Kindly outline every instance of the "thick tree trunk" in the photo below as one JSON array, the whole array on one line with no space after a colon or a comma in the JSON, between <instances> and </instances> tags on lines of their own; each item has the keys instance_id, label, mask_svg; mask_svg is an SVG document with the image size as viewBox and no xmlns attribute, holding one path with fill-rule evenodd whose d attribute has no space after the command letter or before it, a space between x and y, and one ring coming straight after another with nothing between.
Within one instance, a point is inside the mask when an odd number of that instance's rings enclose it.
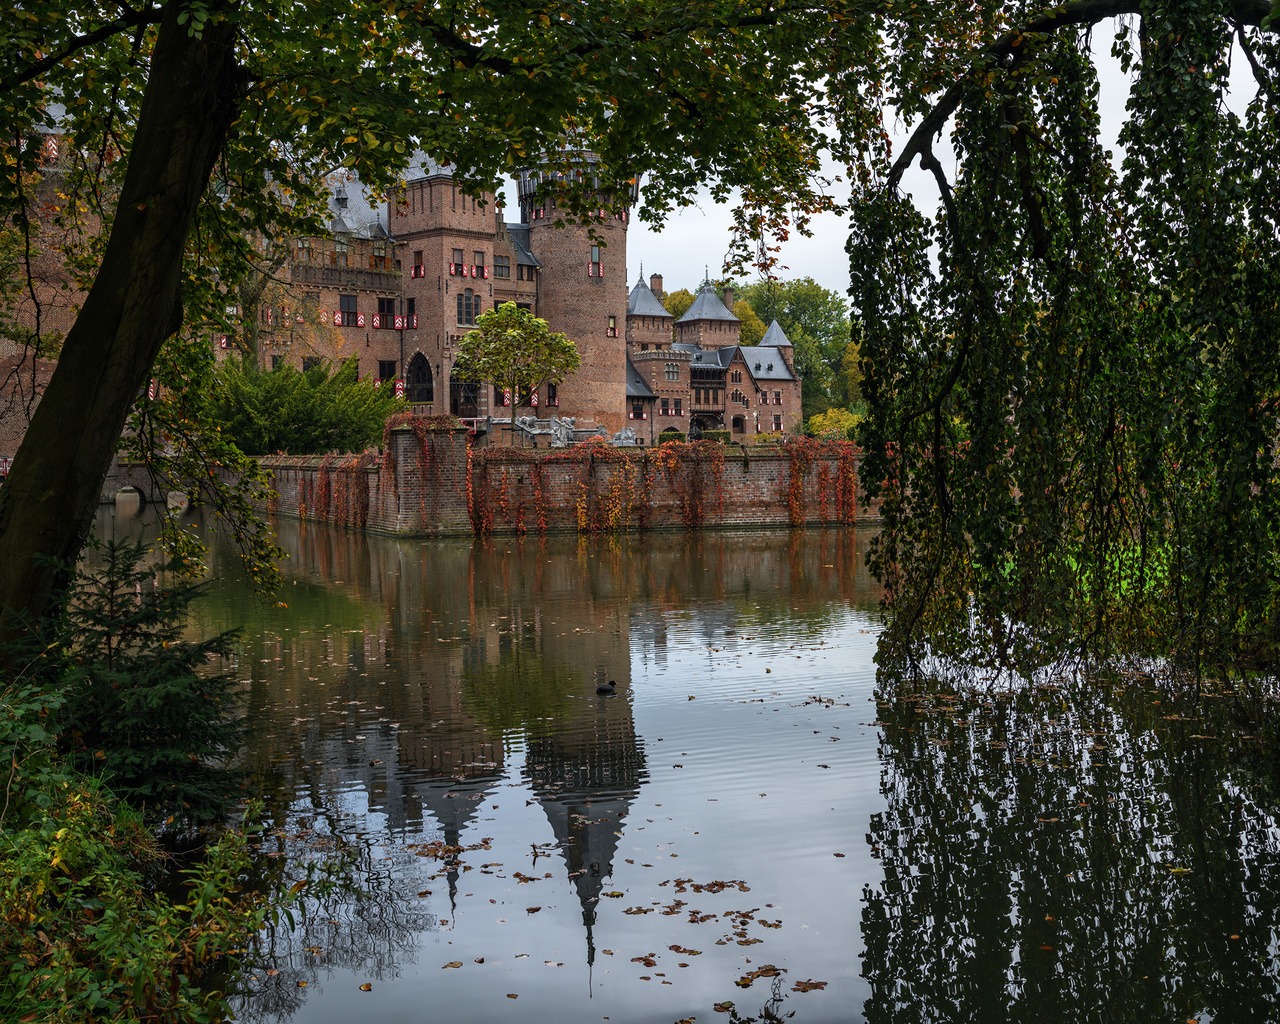
<instances>
[{"instance_id":1,"label":"thick tree trunk","mask_svg":"<svg viewBox=\"0 0 1280 1024\"><path fill-rule=\"evenodd\" d=\"M49 613L66 574L47 560L73 565L91 527L100 492L131 405L146 382L161 345L182 324L181 281L184 248L198 202L224 144L240 96L234 58L234 24L210 18L198 39L176 21L183 5L172 2L160 26L114 223L100 269L74 326L67 335L58 364L0 492L0 640Z\"/></svg>"}]
</instances>

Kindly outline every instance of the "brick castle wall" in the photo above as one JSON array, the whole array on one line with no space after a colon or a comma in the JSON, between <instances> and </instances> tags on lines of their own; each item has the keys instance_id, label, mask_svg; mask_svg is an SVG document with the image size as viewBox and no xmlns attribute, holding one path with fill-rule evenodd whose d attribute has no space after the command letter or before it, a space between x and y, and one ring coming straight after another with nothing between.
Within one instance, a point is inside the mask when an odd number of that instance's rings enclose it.
<instances>
[{"instance_id":1,"label":"brick castle wall","mask_svg":"<svg viewBox=\"0 0 1280 1024\"><path fill-rule=\"evenodd\" d=\"M785 446L736 447L707 442L639 449L619 449L604 445L584 445L552 451L506 448L468 449L466 430L412 424L393 428L383 455L266 458L261 461L279 495L264 512L376 532L415 536L466 536L480 533L558 532L715 527L833 525L878 521L878 510L861 508L857 497L857 451L846 442L794 442Z\"/></svg>"}]
</instances>

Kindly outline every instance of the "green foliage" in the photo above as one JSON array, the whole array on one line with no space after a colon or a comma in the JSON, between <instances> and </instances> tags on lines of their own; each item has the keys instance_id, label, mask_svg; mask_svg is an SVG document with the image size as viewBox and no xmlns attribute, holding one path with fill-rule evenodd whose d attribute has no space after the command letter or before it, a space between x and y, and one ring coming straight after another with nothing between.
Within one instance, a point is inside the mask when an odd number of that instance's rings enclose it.
<instances>
[{"instance_id":1,"label":"green foliage","mask_svg":"<svg viewBox=\"0 0 1280 1024\"><path fill-rule=\"evenodd\" d=\"M289 899L268 901L240 891L239 881L252 867L245 833L235 831L207 849L199 867L189 871L187 897L179 903L150 892L145 876L162 858L141 820L91 777L48 778L49 802L0 832L0 1007L6 1020L76 1024L88 1020L139 1020L193 1024L223 1019L226 1009L222 992L195 987L196 972L247 951L261 925L283 913Z\"/></svg>"},{"instance_id":2,"label":"green foliage","mask_svg":"<svg viewBox=\"0 0 1280 1024\"><path fill-rule=\"evenodd\" d=\"M748 303L766 325L776 319L792 344L796 368L803 381L802 398L805 420L834 406L844 406L849 400L845 360L851 337L849 303L844 297L826 289L807 277L789 281L767 280L739 287L736 294Z\"/></svg>"},{"instance_id":3,"label":"green foliage","mask_svg":"<svg viewBox=\"0 0 1280 1024\"><path fill-rule=\"evenodd\" d=\"M740 344L751 347L757 346L767 330L767 326L755 312L748 301L740 298L735 301L732 312L740 320L740 331L739 336Z\"/></svg>"},{"instance_id":4,"label":"green foliage","mask_svg":"<svg viewBox=\"0 0 1280 1024\"><path fill-rule=\"evenodd\" d=\"M729 431L719 430L704 430L702 434L702 440L715 441L724 444L731 444L731 435Z\"/></svg>"},{"instance_id":5,"label":"green foliage","mask_svg":"<svg viewBox=\"0 0 1280 1024\"><path fill-rule=\"evenodd\" d=\"M674 292L666 293L662 298L662 303L665 309L677 320L685 314L694 302L695 295L687 289L682 288Z\"/></svg>"},{"instance_id":6,"label":"green foliage","mask_svg":"<svg viewBox=\"0 0 1280 1024\"><path fill-rule=\"evenodd\" d=\"M547 383L560 383L579 367L580 357L573 343L565 334L551 331L546 322L510 301L477 317L476 330L466 333L459 342L453 372L465 379L486 382L510 392L513 397L530 392Z\"/></svg>"},{"instance_id":7,"label":"green foliage","mask_svg":"<svg viewBox=\"0 0 1280 1024\"><path fill-rule=\"evenodd\" d=\"M354 356L335 369L322 362L302 372L286 364L264 373L251 363L230 359L219 365L214 382L215 391L208 401L205 421L218 425L222 433L238 448L248 455L285 454L307 455L362 451L379 444L388 415L403 410L405 402L396 398L392 387L378 387L371 378L359 379Z\"/></svg>"},{"instance_id":8,"label":"green foliage","mask_svg":"<svg viewBox=\"0 0 1280 1024\"><path fill-rule=\"evenodd\" d=\"M1144 9L1115 36L1114 50L1133 82L1120 139L1126 158L1118 168L1100 140L1099 83L1086 29L1115 11L1084 3L1037 11L992 4L991 22L962 17L973 29L961 61L946 27L960 13L947 3L930 4L886 25L902 55L885 84L903 118L921 127L857 207L850 250L856 313L864 327L863 493L881 500L886 525L872 556L898 614L886 641L885 664L929 650L1032 670L1051 656L1168 655L1200 672L1273 670L1280 656L1280 479L1276 471L1276 414L1280 383L1280 217L1273 183L1280 168L1280 133L1273 89L1280 67L1275 35L1249 28L1266 8L1228 16L1220 5L1190 0ZM936 217L924 217L898 189L902 174L917 155L944 197ZM1261 88L1241 118L1226 100L1230 69L1241 53ZM957 158L937 159L930 147L949 124Z\"/></svg>"},{"instance_id":9,"label":"green foliage","mask_svg":"<svg viewBox=\"0 0 1280 1024\"><path fill-rule=\"evenodd\" d=\"M672 441L683 442L686 440L686 433L672 428L665 428L658 436L658 443L660 444Z\"/></svg>"},{"instance_id":10,"label":"green foliage","mask_svg":"<svg viewBox=\"0 0 1280 1024\"><path fill-rule=\"evenodd\" d=\"M105 541L99 549L101 568L81 574L66 613L67 649L60 681L60 744L69 768L85 774L102 773L116 794L145 812L153 824L165 818L180 827L219 819L235 794L224 760L235 750L241 731L236 683L230 675L206 671L209 662L232 654L233 632L194 642L183 638L184 616L198 589L174 574L174 564L149 561L141 538L130 542Z\"/></svg>"}]
</instances>

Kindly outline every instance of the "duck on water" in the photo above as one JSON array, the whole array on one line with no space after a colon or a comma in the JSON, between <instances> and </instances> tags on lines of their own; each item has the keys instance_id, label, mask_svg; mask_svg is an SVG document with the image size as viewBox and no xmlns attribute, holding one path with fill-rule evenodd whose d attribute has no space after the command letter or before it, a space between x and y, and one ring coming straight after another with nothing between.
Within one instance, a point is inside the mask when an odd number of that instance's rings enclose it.
<instances>
[{"instance_id":1,"label":"duck on water","mask_svg":"<svg viewBox=\"0 0 1280 1024\"><path fill-rule=\"evenodd\" d=\"M599 695L610 695L616 693L616 681L610 679L607 683L597 685L596 692Z\"/></svg>"}]
</instances>

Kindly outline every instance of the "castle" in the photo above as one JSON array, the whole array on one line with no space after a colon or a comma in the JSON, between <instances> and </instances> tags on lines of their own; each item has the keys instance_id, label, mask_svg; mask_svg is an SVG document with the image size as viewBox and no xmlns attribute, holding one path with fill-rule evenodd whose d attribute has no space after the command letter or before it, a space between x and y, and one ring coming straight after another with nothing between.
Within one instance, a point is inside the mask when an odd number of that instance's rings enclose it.
<instances>
[{"instance_id":1,"label":"castle","mask_svg":"<svg viewBox=\"0 0 1280 1024\"><path fill-rule=\"evenodd\" d=\"M585 224L556 224L557 212L537 170L519 171L517 182L521 221L507 223L493 193L474 199L461 194L449 170L420 155L401 189L381 208L369 205L356 188L335 188L330 229L327 237L297 239L288 274L296 291L294 311L280 310L281 327L312 316L320 326L300 345L293 331L267 330L259 357L268 365L357 355L361 375L394 383L413 404L473 421L554 415L576 418L612 432L631 426L640 443L653 444L663 429L727 430L737 435L798 432L801 426L800 384L790 343L776 321L758 346L741 346L730 290L723 297L705 282L691 308L677 321L660 304L661 276L627 289L626 271L627 212L597 219L594 240ZM581 361L578 371L562 383L515 397L452 373L460 342L482 313L507 301L529 310L575 342ZM270 308L261 313L265 325L275 325L277 312Z\"/></svg>"}]
</instances>

